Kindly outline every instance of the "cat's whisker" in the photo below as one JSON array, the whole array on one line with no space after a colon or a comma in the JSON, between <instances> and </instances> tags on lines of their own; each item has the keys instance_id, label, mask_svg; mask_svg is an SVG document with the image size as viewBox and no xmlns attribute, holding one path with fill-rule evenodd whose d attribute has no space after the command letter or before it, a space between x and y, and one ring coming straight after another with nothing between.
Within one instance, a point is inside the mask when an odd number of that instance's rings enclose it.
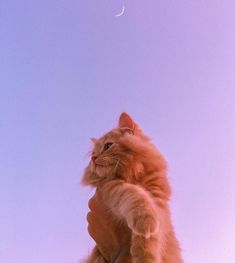
<instances>
[{"instance_id":1,"label":"cat's whisker","mask_svg":"<svg viewBox=\"0 0 235 263\"><path fill-rule=\"evenodd\" d=\"M120 159L118 159L116 164L114 168L114 173L116 173L116 171L120 162Z\"/></svg>"}]
</instances>

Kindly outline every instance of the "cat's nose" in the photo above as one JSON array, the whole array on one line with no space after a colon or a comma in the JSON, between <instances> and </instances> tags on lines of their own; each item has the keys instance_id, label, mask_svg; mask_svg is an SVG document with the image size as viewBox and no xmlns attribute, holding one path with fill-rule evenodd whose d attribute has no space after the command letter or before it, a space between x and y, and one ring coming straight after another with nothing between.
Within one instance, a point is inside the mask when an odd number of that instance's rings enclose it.
<instances>
[{"instance_id":1,"label":"cat's nose","mask_svg":"<svg viewBox=\"0 0 235 263\"><path fill-rule=\"evenodd\" d=\"M91 158L94 163L95 163L95 161L97 158L98 157L93 155L92 158Z\"/></svg>"}]
</instances>

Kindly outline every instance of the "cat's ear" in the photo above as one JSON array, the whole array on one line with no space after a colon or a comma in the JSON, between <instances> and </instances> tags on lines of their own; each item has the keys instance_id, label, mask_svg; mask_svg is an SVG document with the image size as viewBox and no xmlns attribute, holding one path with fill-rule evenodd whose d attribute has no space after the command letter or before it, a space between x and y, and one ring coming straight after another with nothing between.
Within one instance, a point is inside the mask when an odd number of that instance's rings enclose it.
<instances>
[{"instance_id":1,"label":"cat's ear","mask_svg":"<svg viewBox=\"0 0 235 263\"><path fill-rule=\"evenodd\" d=\"M119 118L119 122L118 127L123 130L128 130L132 132L133 133L134 133L135 127L136 126L133 120L132 119L127 113L123 112L120 116Z\"/></svg>"},{"instance_id":2,"label":"cat's ear","mask_svg":"<svg viewBox=\"0 0 235 263\"><path fill-rule=\"evenodd\" d=\"M94 138L90 138L91 141L94 145L97 141L98 140Z\"/></svg>"}]
</instances>

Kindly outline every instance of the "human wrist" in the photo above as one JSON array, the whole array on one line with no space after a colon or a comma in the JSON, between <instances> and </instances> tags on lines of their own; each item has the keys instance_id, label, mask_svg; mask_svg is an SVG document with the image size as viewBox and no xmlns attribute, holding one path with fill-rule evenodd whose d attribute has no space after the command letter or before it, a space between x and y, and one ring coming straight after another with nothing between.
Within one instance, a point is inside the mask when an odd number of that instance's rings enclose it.
<instances>
[{"instance_id":1,"label":"human wrist","mask_svg":"<svg viewBox=\"0 0 235 263\"><path fill-rule=\"evenodd\" d=\"M110 263L130 263L132 262L130 253L128 252L130 251L122 250L121 249L112 255L114 256L111 259Z\"/></svg>"},{"instance_id":2,"label":"human wrist","mask_svg":"<svg viewBox=\"0 0 235 263\"><path fill-rule=\"evenodd\" d=\"M121 250L118 250L114 252L111 257L110 262L111 263L115 263L118 257L119 257L120 251Z\"/></svg>"}]
</instances>

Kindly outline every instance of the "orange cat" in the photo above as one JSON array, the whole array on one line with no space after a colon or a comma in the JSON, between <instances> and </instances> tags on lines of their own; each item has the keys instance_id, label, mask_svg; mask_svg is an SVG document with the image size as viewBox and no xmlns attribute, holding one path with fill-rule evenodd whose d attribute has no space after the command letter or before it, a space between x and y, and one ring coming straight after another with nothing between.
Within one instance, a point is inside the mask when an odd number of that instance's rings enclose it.
<instances>
[{"instance_id":1,"label":"orange cat","mask_svg":"<svg viewBox=\"0 0 235 263\"><path fill-rule=\"evenodd\" d=\"M168 203L170 195L170 188L167 179L167 166L165 160L147 136L146 137L136 123L126 113L122 113L119 119L119 123L117 128L112 130L97 140L93 139L94 145L91 160L84 173L83 182L85 185L102 186L102 193L104 201L107 206L116 217L124 221L132 231L132 238L130 251L133 263L181 263L183 262L178 244L171 221ZM93 263L97 262L102 263L108 262L102 257L97 248L94 248L93 252L86 262Z\"/></svg>"}]
</instances>

